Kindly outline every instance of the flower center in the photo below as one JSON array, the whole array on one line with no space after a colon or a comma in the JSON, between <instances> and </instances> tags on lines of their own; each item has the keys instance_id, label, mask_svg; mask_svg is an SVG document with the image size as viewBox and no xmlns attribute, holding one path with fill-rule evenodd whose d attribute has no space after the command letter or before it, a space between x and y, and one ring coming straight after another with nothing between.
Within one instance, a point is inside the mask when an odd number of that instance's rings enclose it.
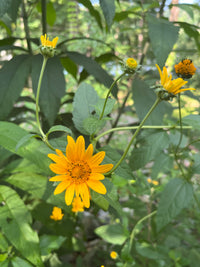
<instances>
[{"instance_id":1,"label":"flower center","mask_svg":"<svg viewBox=\"0 0 200 267\"><path fill-rule=\"evenodd\" d=\"M71 163L71 167L69 171L71 177L76 184L78 184L86 182L88 180L91 173L91 169L90 168L86 162L73 162L75 163Z\"/></svg>"}]
</instances>

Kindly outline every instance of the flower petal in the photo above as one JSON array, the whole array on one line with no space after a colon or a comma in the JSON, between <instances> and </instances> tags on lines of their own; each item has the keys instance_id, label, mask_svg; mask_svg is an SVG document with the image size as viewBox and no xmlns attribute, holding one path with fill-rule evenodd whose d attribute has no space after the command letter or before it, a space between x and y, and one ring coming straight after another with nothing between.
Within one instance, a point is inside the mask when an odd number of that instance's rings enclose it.
<instances>
[{"instance_id":1,"label":"flower petal","mask_svg":"<svg viewBox=\"0 0 200 267\"><path fill-rule=\"evenodd\" d=\"M88 162L90 165L97 166L102 162L105 156L105 152L104 151L100 151L102 152L99 152L93 156L92 157L89 161L88 159Z\"/></svg>"},{"instance_id":2,"label":"flower petal","mask_svg":"<svg viewBox=\"0 0 200 267\"><path fill-rule=\"evenodd\" d=\"M71 160L73 161L75 157L75 143L74 139L70 136L68 134L67 138L68 142L66 149L66 155L67 159Z\"/></svg>"},{"instance_id":3,"label":"flower petal","mask_svg":"<svg viewBox=\"0 0 200 267\"><path fill-rule=\"evenodd\" d=\"M48 180L51 181L62 181L67 180L68 176L66 175L59 175L52 177Z\"/></svg>"},{"instance_id":4,"label":"flower petal","mask_svg":"<svg viewBox=\"0 0 200 267\"><path fill-rule=\"evenodd\" d=\"M67 189L65 193L65 201L67 205L71 205L72 201L74 197L75 188L75 184L73 182Z\"/></svg>"},{"instance_id":5,"label":"flower petal","mask_svg":"<svg viewBox=\"0 0 200 267\"><path fill-rule=\"evenodd\" d=\"M83 203L86 208L89 208L90 206L90 194L88 186L84 183L82 185L81 183L81 188L80 193Z\"/></svg>"},{"instance_id":6,"label":"flower petal","mask_svg":"<svg viewBox=\"0 0 200 267\"><path fill-rule=\"evenodd\" d=\"M48 157L54 161L56 163L61 165L65 168L68 163L64 156L62 157L55 154L48 154Z\"/></svg>"},{"instance_id":7,"label":"flower petal","mask_svg":"<svg viewBox=\"0 0 200 267\"><path fill-rule=\"evenodd\" d=\"M54 195L60 194L61 193L70 185L71 181L69 180L65 181L64 181L59 184L56 188L54 192Z\"/></svg>"},{"instance_id":8,"label":"flower petal","mask_svg":"<svg viewBox=\"0 0 200 267\"><path fill-rule=\"evenodd\" d=\"M49 165L49 167L54 173L59 174L66 174L67 170L62 166L59 164L53 164L53 163Z\"/></svg>"},{"instance_id":9,"label":"flower petal","mask_svg":"<svg viewBox=\"0 0 200 267\"><path fill-rule=\"evenodd\" d=\"M75 148L76 161L77 160L81 160L83 158L85 151L85 141L83 137L84 136L79 136L76 141Z\"/></svg>"},{"instance_id":10,"label":"flower petal","mask_svg":"<svg viewBox=\"0 0 200 267\"><path fill-rule=\"evenodd\" d=\"M109 171L113 168L113 164L104 164L106 165L101 165L94 167L92 167L92 172L97 173L105 173Z\"/></svg>"},{"instance_id":11,"label":"flower petal","mask_svg":"<svg viewBox=\"0 0 200 267\"><path fill-rule=\"evenodd\" d=\"M85 152L84 157L83 155L83 160L86 161L90 159L92 157L93 153L93 146L94 145L90 144Z\"/></svg>"},{"instance_id":12,"label":"flower petal","mask_svg":"<svg viewBox=\"0 0 200 267\"><path fill-rule=\"evenodd\" d=\"M99 181L95 180L97 181L93 180L88 180L87 183L88 186L92 189L98 193L102 194L106 194L107 191L105 186Z\"/></svg>"},{"instance_id":13,"label":"flower petal","mask_svg":"<svg viewBox=\"0 0 200 267\"><path fill-rule=\"evenodd\" d=\"M105 178L103 174L97 173L91 173L90 178L92 180L103 180Z\"/></svg>"}]
</instances>

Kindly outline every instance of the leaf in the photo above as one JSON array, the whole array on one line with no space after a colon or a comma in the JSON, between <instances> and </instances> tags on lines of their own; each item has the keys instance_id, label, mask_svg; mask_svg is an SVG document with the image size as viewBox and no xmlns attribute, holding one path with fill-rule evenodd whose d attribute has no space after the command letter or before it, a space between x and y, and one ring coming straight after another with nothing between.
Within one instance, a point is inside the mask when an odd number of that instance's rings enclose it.
<instances>
[{"instance_id":1,"label":"leaf","mask_svg":"<svg viewBox=\"0 0 200 267\"><path fill-rule=\"evenodd\" d=\"M47 23L51 26L53 26L56 20L56 12L54 8L54 6L52 2L48 2L46 6L46 13Z\"/></svg>"},{"instance_id":2,"label":"leaf","mask_svg":"<svg viewBox=\"0 0 200 267\"><path fill-rule=\"evenodd\" d=\"M185 124L193 127L194 129L199 130L200 126L200 115L190 114L190 115L183 117L182 120L183 124Z\"/></svg>"},{"instance_id":3,"label":"leaf","mask_svg":"<svg viewBox=\"0 0 200 267\"><path fill-rule=\"evenodd\" d=\"M113 80L111 76L94 60L93 59L82 54L77 52L70 52L68 51L67 53L68 57L72 60L77 64L83 66L87 72L91 75L93 75L96 80L101 83L108 88L110 87L113 82ZM112 93L116 98L118 89L116 85L115 85L113 89Z\"/></svg>"},{"instance_id":4,"label":"leaf","mask_svg":"<svg viewBox=\"0 0 200 267\"><path fill-rule=\"evenodd\" d=\"M0 73L0 103L1 109L0 116L0 120L5 120L8 115L12 109L14 104L18 98L24 86L30 70L31 64L31 57L28 55L18 55L20 56L16 56L12 59L4 64L3 68L1 68Z\"/></svg>"},{"instance_id":5,"label":"leaf","mask_svg":"<svg viewBox=\"0 0 200 267\"><path fill-rule=\"evenodd\" d=\"M138 148L134 148L132 152L130 157L129 164L132 170L136 170L144 166L150 161L154 159L156 160L157 155L161 153L164 148L168 147L169 143L169 138L167 133L165 132L161 132L157 131L150 134L148 134L148 138L145 138L143 143Z\"/></svg>"},{"instance_id":6,"label":"leaf","mask_svg":"<svg viewBox=\"0 0 200 267\"><path fill-rule=\"evenodd\" d=\"M84 128L83 123L86 118L90 117L91 114L94 110L94 106L97 102L98 100L98 96L96 92L92 86L88 84L84 83L82 83L78 88L75 94L73 105L73 113L72 111L73 117L73 121L75 125L76 128L82 133L87 135L88 133Z\"/></svg>"},{"instance_id":7,"label":"leaf","mask_svg":"<svg viewBox=\"0 0 200 267\"><path fill-rule=\"evenodd\" d=\"M11 3L7 11L7 12L11 18L13 22L15 22L17 18L19 7L22 1L23 0L11 0Z\"/></svg>"},{"instance_id":8,"label":"leaf","mask_svg":"<svg viewBox=\"0 0 200 267\"><path fill-rule=\"evenodd\" d=\"M104 119L100 120L96 117L95 116L91 116L83 120L83 126L86 132L90 135L97 132L104 127L105 123Z\"/></svg>"},{"instance_id":9,"label":"leaf","mask_svg":"<svg viewBox=\"0 0 200 267\"><path fill-rule=\"evenodd\" d=\"M173 23L161 18L156 18L156 17L149 14L147 17L148 32L154 54L156 58L157 64L162 68L164 65L170 52L172 51L173 47L176 42L178 38L179 31L179 27L173 25Z\"/></svg>"},{"instance_id":10,"label":"leaf","mask_svg":"<svg viewBox=\"0 0 200 267\"><path fill-rule=\"evenodd\" d=\"M173 163L174 159L169 155L162 152L161 152L159 156L160 157L156 157L155 160L154 164L152 168L151 177L152 179L156 179L160 172L161 173L165 173L165 174L170 171L173 167Z\"/></svg>"},{"instance_id":11,"label":"leaf","mask_svg":"<svg viewBox=\"0 0 200 267\"><path fill-rule=\"evenodd\" d=\"M104 225L99 227L95 229L95 233L99 236L104 240L109 243L116 245L121 245L125 242L129 235L128 233L124 231L123 227L119 224L113 224L109 225Z\"/></svg>"},{"instance_id":12,"label":"leaf","mask_svg":"<svg viewBox=\"0 0 200 267\"><path fill-rule=\"evenodd\" d=\"M104 112L104 116L105 116L111 113L115 103L115 100L111 98L108 98ZM96 105L95 104L95 109L96 113L100 116L102 112L105 100L106 99L99 99Z\"/></svg>"},{"instance_id":13,"label":"leaf","mask_svg":"<svg viewBox=\"0 0 200 267\"><path fill-rule=\"evenodd\" d=\"M180 213L182 209L188 207L193 197L193 189L192 184L187 182L186 180L178 178L176 178L172 180L165 186L164 192L163 190L158 208L158 211L156 215L156 219L157 231L159 231L170 222Z\"/></svg>"},{"instance_id":14,"label":"leaf","mask_svg":"<svg viewBox=\"0 0 200 267\"><path fill-rule=\"evenodd\" d=\"M66 237L53 235L47 235L45 234L40 237L40 247L42 256L48 255L53 251L51 250L56 250L60 248L60 247L66 239Z\"/></svg>"},{"instance_id":15,"label":"leaf","mask_svg":"<svg viewBox=\"0 0 200 267\"><path fill-rule=\"evenodd\" d=\"M66 133L72 135L72 133L71 129L68 128L68 127L61 125L54 125L56 126L52 126L48 131L46 135L47 137L50 133L54 132L61 131Z\"/></svg>"},{"instance_id":16,"label":"leaf","mask_svg":"<svg viewBox=\"0 0 200 267\"><path fill-rule=\"evenodd\" d=\"M156 99L156 95L154 91L151 89L149 87L144 81L135 78L132 84L132 91L133 95L134 105L136 109L136 112L141 122L145 116L152 106ZM172 113L172 108L171 106L168 102L164 101L163 102L159 104L150 116L145 123L145 125L151 124L150 125L162 124L164 115L168 114L169 117Z\"/></svg>"},{"instance_id":17,"label":"leaf","mask_svg":"<svg viewBox=\"0 0 200 267\"><path fill-rule=\"evenodd\" d=\"M196 5L186 4L173 4L169 6L171 7L170 8L174 6L179 8L185 11L186 13L187 11L187 13L191 18L192 20L194 18L193 7Z\"/></svg>"},{"instance_id":18,"label":"leaf","mask_svg":"<svg viewBox=\"0 0 200 267\"><path fill-rule=\"evenodd\" d=\"M100 5L104 15L106 22L108 26L108 28L110 28L112 24L115 14L115 1L113 0L100 0Z\"/></svg>"},{"instance_id":19,"label":"leaf","mask_svg":"<svg viewBox=\"0 0 200 267\"><path fill-rule=\"evenodd\" d=\"M16 146L16 151L22 146L26 144L31 138L36 137L40 137L38 135L34 134L28 134L24 136L19 140L19 141Z\"/></svg>"},{"instance_id":20,"label":"leaf","mask_svg":"<svg viewBox=\"0 0 200 267\"><path fill-rule=\"evenodd\" d=\"M12 2L12 0L8 0L4 1L6 0L1 0L0 3L0 15L1 19L2 17L6 12L7 14L7 12L9 9Z\"/></svg>"},{"instance_id":21,"label":"leaf","mask_svg":"<svg viewBox=\"0 0 200 267\"><path fill-rule=\"evenodd\" d=\"M152 259L156 260L154 259L159 259L161 258L162 260L162 256L159 251L155 250L157 249L151 246L153 245L151 245L146 242L141 242L143 243L136 242L136 251L142 256L146 258Z\"/></svg>"},{"instance_id":22,"label":"leaf","mask_svg":"<svg viewBox=\"0 0 200 267\"><path fill-rule=\"evenodd\" d=\"M77 79L77 75L78 69L76 64L68 57L63 57L61 58L60 59L61 63L67 72L68 72L76 79Z\"/></svg>"},{"instance_id":23,"label":"leaf","mask_svg":"<svg viewBox=\"0 0 200 267\"><path fill-rule=\"evenodd\" d=\"M56 117L60 107L60 100L63 95L64 97L65 91L65 79L63 73L63 69L61 64L59 58L55 57L48 59L44 74L42 81L40 95L40 99L39 101L40 107L45 117L48 121L50 125L52 125ZM37 55L32 57L32 71L31 73L33 85L33 90L35 94L36 95L40 71L42 64L42 57L41 55Z\"/></svg>"},{"instance_id":24,"label":"leaf","mask_svg":"<svg viewBox=\"0 0 200 267\"><path fill-rule=\"evenodd\" d=\"M31 216L23 202L14 190L6 186L0 185L0 197L4 205L0 207L0 226L3 232L6 237L12 244L17 250L19 250L22 255L32 263L39 267L42 267L43 265L40 254L39 247L39 240L36 232L32 230L29 224L31 223Z\"/></svg>"},{"instance_id":25,"label":"leaf","mask_svg":"<svg viewBox=\"0 0 200 267\"><path fill-rule=\"evenodd\" d=\"M23 267L32 267L34 266L25 260L19 257L14 257L11 259L12 265L14 267L20 267L18 266Z\"/></svg>"}]
</instances>

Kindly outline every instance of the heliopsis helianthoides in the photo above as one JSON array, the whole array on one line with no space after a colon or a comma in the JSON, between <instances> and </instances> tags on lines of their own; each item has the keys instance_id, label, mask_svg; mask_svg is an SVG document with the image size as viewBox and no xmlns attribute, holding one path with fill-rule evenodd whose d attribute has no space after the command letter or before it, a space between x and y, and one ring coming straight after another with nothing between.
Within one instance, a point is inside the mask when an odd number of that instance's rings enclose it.
<instances>
[{"instance_id":1,"label":"heliopsis helianthoides","mask_svg":"<svg viewBox=\"0 0 200 267\"><path fill-rule=\"evenodd\" d=\"M82 202L80 197L79 196L75 196L77 197L74 197L72 204L72 212L76 213L77 212L83 212L84 210L84 206L83 202Z\"/></svg>"},{"instance_id":2,"label":"heliopsis helianthoides","mask_svg":"<svg viewBox=\"0 0 200 267\"><path fill-rule=\"evenodd\" d=\"M55 49L58 39L58 37L56 37L51 41L50 41L48 36L48 39L46 33L45 35L41 35L41 38L40 36L42 47L41 45L40 50L43 56L49 57L53 57L55 54Z\"/></svg>"},{"instance_id":3,"label":"heliopsis helianthoides","mask_svg":"<svg viewBox=\"0 0 200 267\"><path fill-rule=\"evenodd\" d=\"M183 59L183 60L179 62L179 63L174 66L175 67L175 71L178 77L189 79L190 78L195 74L196 70L196 68L193 63L191 59Z\"/></svg>"},{"instance_id":4,"label":"heliopsis helianthoides","mask_svg":"<svg viewBox=\"0 0 200 267\"><path fill-rule=\"evenodd\" d=\"M172 75L170 74L168 77L167 69L164 65L163 70L163 74L159 66L156 63L156 66L159 72L160 76L161 84L164 90L165 90L172 95L171 96L175 95L181 92L189 90L197 90L194 88L180 88L183 86L188 82L186 80L185 82L182 78L172 79Z\"/></svg>"},{"instance_id":5,"label":"heliopsis helianthoides","mask_svg":"<svg viewBox=\"0 0 200 267\"><path fill-rule=\"evenodd\" d=\"M83 202L83 205L88 209L90 205L90 188L98 193L102 194L106 194L107 191L106 188L100 180L102 180L105 178L103 174L111 170L113 166L113 164L100 165L103 160L105 156L105 152L103 151L96 153L98 154L93 155L93 146L91 143L85 151L85 141L83 136L79 136L76 141L70 136L67 137L68 143L66 149L66 156L60 150L56 149L57 154L49 154L48 157L52 159L55 163L50 164L50 169L58 175L51 178L50 177L50 181L60 182L57 186L54 192L55 195L61 193L66 190L65 195L65 203L70 206L75 196L80 197Z\"/></svg>"},{"instance_id":6,"label":"heliopsis helianthoides","mask_svg":"<svg viewBox=\"0 0 200 267\"><path fill-rule=\"evenodd\" d=\"M50 216L51 219L57 221L62 220L62 219L64 215L63 213L62 215L62 210L58 207L54 207L51 215Z\"/></svg>"},{"instance_id":7,"label":"heliopsis helianthoides","mask_svg":"<svg viewBox=\"0 0 200 267\"><path fill-rule=\"evenodd\" d=\"M110 256L112 259L116 259L118 256L117 252L116 251L112 251L110 252Z\"/></svg>"}]
</instances>

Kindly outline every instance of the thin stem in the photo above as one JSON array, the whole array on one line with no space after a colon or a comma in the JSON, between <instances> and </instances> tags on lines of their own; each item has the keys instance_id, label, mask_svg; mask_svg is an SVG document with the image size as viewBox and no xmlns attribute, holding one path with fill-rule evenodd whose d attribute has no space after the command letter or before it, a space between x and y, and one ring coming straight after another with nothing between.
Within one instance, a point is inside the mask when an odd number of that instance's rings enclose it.
<instances>
[{"instance_id":1,"label":"thin stem","mask_svg":"<svg viewBox=\"0 0 200 267\"><path fill-rule=\"evenodd\" d=\"M30 39L30 34L28 24L28 17L25 7L25 1L23 0L22 3L22 8L23 20L25 33L27 45L29 53L32 54L32 49Z\"/></svg>"},{"instance_id":2,"label":"thin stem","mask_svg":"<svg viewBox=\"0 0 200 267\"><path fill-rule=\"evenodd\" d=\"M194 197L197 205L200 210L200 202L198 198L194 192Z\"/></svg>"},{"instance_id":3,"label":"thin stem","mask_svg":"<svg viewBox=\"0 0 200 267\"><path fill-rule=\"evenodd\" d=\"M100 121L103 117L104 113L108 98L113 88L117 82L119 80L127 73L125 72L124 72L114 81L113 82L106 96L106 97L102 111L102 112L99 119Z\"/></svg>"},{"instance_id":4,"label":"thin stem","mask_svg":"<svg viewBox=\"0 0 200 267\"><path fill-rule=\"evenodd\" d=\"M42 136L42 138L46 137L46 136L43 131L41 127L39 116L39 100L41 85L44 72L46 64L48 59L47 57L43 57L43 62L42 67L40 73L38 84L36 96L36 119L38 128Z\"/></svg>"},{"instance_id":5,"label":"thin stem","mask_svg":"<svg viewBox=\"0 0 200 267\"><path fill-rule=\"evenodd\" d=\"M138 226L143 222L151 217L157 213L157 211L153 211L153 212L147 215L138 221L132 231L130 236L129 251L131 251L132 246L136 233L137 235Z\"/></svg>"},{"instance_id":6,"label":"thin stem","mask_svg":"<svg viewBox=\"0 0 200 267\"><path fill-rule=\"evenodd\" d=\"M41 0L41 4L42 16L42 29L43 35L46 34L47 34L47 30L46 15L46 0Z\"/></svg>"},{"instance_id":7,"label":"thin stem","mask_svg":"<svg viewBox=\"0 0 200 267\"><path fill-rule=\"evenodd\" d=\"M160 98L157 98L156 100L149 111L148 112L138 127L133 136L127 147L122 156L118 162L114 167L109 173L106 174L108 175L110 174L119 166L126 156L133 142L143 125L147 119L159 103L161 101Z\"/></svg>"},{"instance_id":8,"label":"thin stem","mask_svg":"<svg viewBox=\"0 0 200 267\"><path fill-rule=\"evenodd\" d=\"M116 131L133 130L137 129L140 126L131 126L129 127L118 127L110 129L102 133L96 137L95 136L95 141L98 141L102 136L103 138L103 136ZM181 126L177 126L175 125L171 126L167 125L157 125L159 126L152 125L144 126L143 124L142 129L162 129L166 128L167 130L172 129L180 129L181 127ZM192 129L192 126L182 126L182 128L185 129ZM200 141L200 139L196 140L199 141Z\"/></svg>"},{"instance_id":9,"label":"thin stem","mask_svg":"<svg viewBox=\"0 0 200 267\"><path fill-rule=\"evenodd\" d=\"M180 96L180 92L178 95L178 101L179 115L180 130L180 135L179 142L176 148L176 152L175 153L177 154L179 148L182 141L183 133L182 128L183 130L182 124L182 120L181 107Z\"/></svg>"}]
</instances>

